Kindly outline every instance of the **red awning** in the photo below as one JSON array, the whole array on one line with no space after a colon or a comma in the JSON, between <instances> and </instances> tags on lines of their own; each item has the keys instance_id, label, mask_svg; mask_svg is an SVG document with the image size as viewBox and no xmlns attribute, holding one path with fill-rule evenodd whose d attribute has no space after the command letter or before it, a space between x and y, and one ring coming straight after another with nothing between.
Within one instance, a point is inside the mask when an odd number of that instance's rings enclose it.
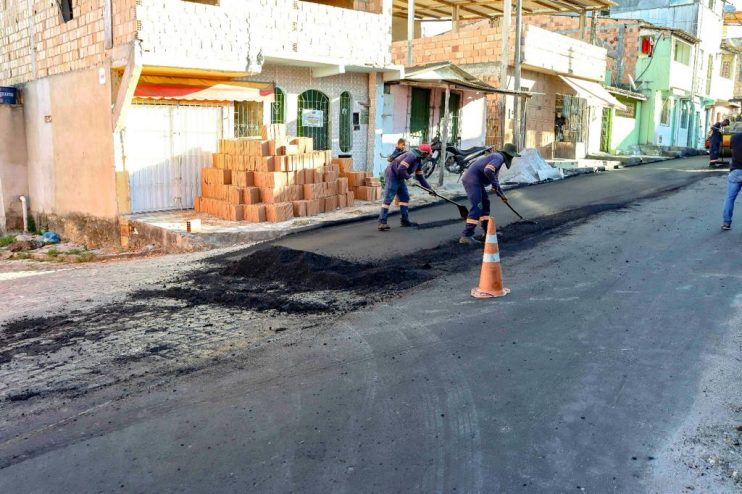
<instances>
[{"instance_id":1,"label":"red awning","mask_svg":"<svg viewBox=\"0 0 742 494\"><path fill-rule=\"evenodd\" d=\"M218 80L142 75L134 92L134 98L205 101L273 101L274 93L274 85L270 83L246 81Z\"/></svg>"}]
</instances>

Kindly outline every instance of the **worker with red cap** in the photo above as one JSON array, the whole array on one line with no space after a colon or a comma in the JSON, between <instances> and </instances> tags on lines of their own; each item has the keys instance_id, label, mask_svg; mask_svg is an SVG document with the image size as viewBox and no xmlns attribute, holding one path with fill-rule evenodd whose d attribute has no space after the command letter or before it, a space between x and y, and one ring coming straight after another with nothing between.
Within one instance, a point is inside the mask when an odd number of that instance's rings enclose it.
<instances>
[{"instance_id":1,"label":"worker with red cap","mask_svg":"<svg viewBox=\"0 0 742 494\"><path fill-rule=\"evenodd\" d=\"M432 189L424 176L421 166L423 160L432 153L431 145L424 143L417 148L404 153L394 159L387 167L385 171L385 185L384 198L379 217L378 230L387 232L390 228L387 222L390 207L395 195L398 197L401 216L401 227L408 227L416 226L409 219L409 193L405 181L413 176L425 188Z\"/></svg>"}]
</instances>

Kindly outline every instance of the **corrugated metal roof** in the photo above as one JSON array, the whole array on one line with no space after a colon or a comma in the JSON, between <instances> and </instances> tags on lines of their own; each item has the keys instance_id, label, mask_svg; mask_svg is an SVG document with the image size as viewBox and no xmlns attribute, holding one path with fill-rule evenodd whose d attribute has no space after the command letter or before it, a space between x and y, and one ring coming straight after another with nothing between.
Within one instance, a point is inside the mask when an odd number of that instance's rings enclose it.
<instances>
[{"instance_id":1,"label":"corrugated metal roof","mask_svg":"<svg viewBox=\"0 0 742 494\"><path fill-rule=\"evenodd\" d=\"M419 19L452 19L454 7L458 7L460 20L490 18L502 16L504 2L500 0L415 0L415 17ZM523 15L568 12L580 12L586 10L602 10L610 8L615 3L610 0L522 0ZM407 18L408 6L407 0L393 0L393 15ZM516 5L513 1L513 10Z\"/></svg>"}]
</instances>

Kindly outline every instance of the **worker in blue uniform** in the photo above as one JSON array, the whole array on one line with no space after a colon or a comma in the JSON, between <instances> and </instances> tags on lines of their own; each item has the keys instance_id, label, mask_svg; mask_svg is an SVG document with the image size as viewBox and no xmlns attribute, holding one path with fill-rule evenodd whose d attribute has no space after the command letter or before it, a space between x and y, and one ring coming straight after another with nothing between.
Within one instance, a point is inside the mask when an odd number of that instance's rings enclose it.
<instances>
[{"instance_id":1,"label":"worker in blue uniform","mask_svg":"<svg viewBox=\"0 0 742 494\"><path fill-rule=\"evenodd\" d=\"M503 202L507 202L507 198L502 190L498 180L498 174L503 164L509 169L513 158L519 156L516 146L511 143L506 143L501 151L490 153L475 160L463 175L462 182L471 205L465 228L461 235L459 242L463 244L471 244L473 240L481 241L483 237L474 237L476 228L479 223L486 234L490 211L490 203L487 192L486 187L491 185L494 192L500 197Z\"/></svg>"},{"instance_id":2,"label":"worker in blue uniform","mask_svg":"<svg viewBox=\"0 0 742 494\"><path fill-rule=\"evenodd\" d=\"M401 216L401 227L407 227L416 226L409 219L409 193L405 181L413 176L424 188L431 189L421 170L421 162L433 152L429 144L423 143L416 149L401 154L388 165L385 171L385 185L384 198L379 217L378 231L388 231L390 228L387 222L390 207L395 195L398 197Z\"/></svg>"}]
</instances>

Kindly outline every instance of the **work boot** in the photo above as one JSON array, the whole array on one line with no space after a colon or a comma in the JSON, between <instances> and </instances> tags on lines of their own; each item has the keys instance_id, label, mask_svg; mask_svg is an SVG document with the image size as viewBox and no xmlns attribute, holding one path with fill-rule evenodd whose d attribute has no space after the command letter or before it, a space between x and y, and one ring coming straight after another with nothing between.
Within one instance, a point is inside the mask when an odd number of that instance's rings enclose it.
<instances>
[{"instance_id":1,"label":"work boot","mask_svg":"<svg viewBox=\"0 0 742 494\"><path fill-rule=\"evenodd\" d=\"M412 222L407 218L401 218L401 226L404 227L414 227L418 226L417 223Z\"/></svg>"},{"instance_id":2,"label":"work boot","mask_svg":"<svg viewBox=\"0 0 742 494\"><path fill-rule=\"evenodd\" d=\"M386 223L380 223L382 222L378 223L378 230L381 231L388 231L390 230L390 226Z\"/></svg>"},{"instance_id":3,"label":"work boot","mask_svg":"<svg viewBox=\"0 0 742 494\"><path fill-rule=\"evenodd\" d=\"M721 226L721 230L723 231L727 231L731 230L731 225L729 224L724 224Z\"/></svg>"},{"instance_id":4,"label":"work boot","mask_svg":"<svg viewBox=\"0 0 742 494\"><path fill-rule=\"evenodd\" d=\"M459 240L459 244L466 245L470 245L474 244L481 243L481 240L480 240L475 237L471 237L462 235Z\"/></svg>"}]
</instances>

